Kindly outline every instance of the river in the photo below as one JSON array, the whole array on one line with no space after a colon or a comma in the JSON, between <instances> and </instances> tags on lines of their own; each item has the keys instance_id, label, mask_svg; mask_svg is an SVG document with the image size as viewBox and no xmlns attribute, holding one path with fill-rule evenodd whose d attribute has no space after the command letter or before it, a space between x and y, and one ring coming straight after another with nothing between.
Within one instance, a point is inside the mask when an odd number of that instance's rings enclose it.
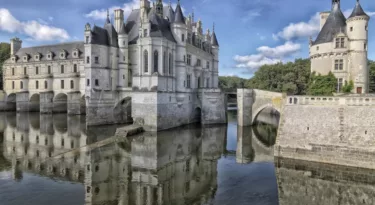
<instances>
[{"instance_id":1,"label":"river","mask_svg":"<svg viewBox=\"0 0 375 205\"><path fill-rule=\"evenodd\" d=\"M103 126L86 128L84 117L79 116L55 115L42 115L30 113L0 113L0 178L0 204L5 205L79 205L87 204L146 205L236 205L249 204L253 205L332 204L374 204L374 187L370 184L375 181L374 175L367 170L352 169L281 159L274 160L273 151L277 130L275 123L278 119L266 113L259 118L258 125L251 127L237 127L236 110L228 112L228 125L205 126L191 125L156 133L145 133L107 144L97 145L101 141L112 137L121 126Z\"/></svg>"}]
</instances>

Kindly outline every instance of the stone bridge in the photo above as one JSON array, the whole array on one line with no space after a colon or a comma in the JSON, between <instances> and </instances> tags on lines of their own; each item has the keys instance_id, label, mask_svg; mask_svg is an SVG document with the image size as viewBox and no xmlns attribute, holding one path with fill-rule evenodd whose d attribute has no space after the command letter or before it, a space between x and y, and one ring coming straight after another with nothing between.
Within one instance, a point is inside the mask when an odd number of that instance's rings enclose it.
<instances>
[{"instance_id":1,"label":"stone bridge","mask_svg":"<svg viewBox=\"0 0 375 205\"><path fill-rule=\"evenodd\" d=\"M254 89L238 89L237 92L238 114L238 126L248 126L253 125L254 120L261 111L267 108L274 108L269 112L276 112L273 110L277 110L280 114L283 103L283 97L282 93L278 93Z\"/></svg>"}]
</instances>

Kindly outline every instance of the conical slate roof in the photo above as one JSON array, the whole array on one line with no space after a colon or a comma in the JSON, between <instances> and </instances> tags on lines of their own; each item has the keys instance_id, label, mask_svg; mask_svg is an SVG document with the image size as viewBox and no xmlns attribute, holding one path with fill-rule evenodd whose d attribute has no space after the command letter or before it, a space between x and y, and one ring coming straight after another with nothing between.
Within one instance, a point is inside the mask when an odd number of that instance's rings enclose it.
<instances>
[{"instance_id":1,"label":"conical slate roof","mask_svg":"<svg viewBox=\"0 0 375 205\"><path fill-rule=\"evenodd\" d=\"M350 18L358 16L368 16L364 11L361 6L359 2L359 0L357 0L357 2L355 8L354 7L352 14L348 17Z\"/></svg>"},{"instance_id":2,"label":"conical slate roof","mask_svg":"<svg viewBox=\"0 0 375 205\"><path fill-rule=\"evenodd\" d=\"M107 32L108 36L108 41L110 46L115 47L119 47L118 44L118 35L114 27L111 23L107 23L104 27L104 28Z\"/></svg>"},{"instance_id":3,"label":"conical slate roof","mask_svg":"<svg viewBox=\"0 0 375 205\"><path fill-rule=\"evenodd\" d=\"M121 27L119 31L119 35L126 35L127 34L126 31L126 27L124 23L121 25Z\"/></svg>"},{"instance_id":4,"label":"conical slate roof","mask_svg":"<svg viewBox=\"0 0 375 205\"><path fill-rule=\"evenodd\" d=\"M173 23L175 17L175 13L171 5L167 5L169 6L164 7L164 13L165 17L169 20L170 23Z\"/></svg>"},{"instance_id":5,"label":"conical slate roof","mask_svg":"<svg viewBox=\"0 0 375 205\"><path fill-rule=\"evenodd\" d=\"M219 46L217 38L215 33L214 30L212 36L211 40L211 44L214 46Z\"/></svg>"},{"instance_id":6,"label":"conical slate roof","mask_svg":"<svg viewBox=\"0 0 375 205\"><path fill-rule=\"evenodd\" d=\"M339 3L335 3L330 14L327 19L325 24L324 25L317 38L313 44L314 45L330 42L332 42L334 38L337 34L341 32L346 33L346 19L339 7Z\"/></svg>"},{"instance_id":7,"label":"conical slate roof","mask_svg":"<svg viewBox=\"0 0 375 205\"><path fill-rule=\"evenodd\" d=\"M182 11L179 0L177 6L175 10L175 14L174 23L181 23L185 24L185 18Z\"/></svg>"}]
</instances>

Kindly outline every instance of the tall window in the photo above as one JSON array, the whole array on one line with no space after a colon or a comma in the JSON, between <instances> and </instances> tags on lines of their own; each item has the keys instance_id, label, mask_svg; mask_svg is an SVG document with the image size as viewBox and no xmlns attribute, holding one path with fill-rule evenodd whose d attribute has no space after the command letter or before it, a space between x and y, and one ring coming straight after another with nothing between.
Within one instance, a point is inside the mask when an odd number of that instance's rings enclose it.
<instances>
[{"instance_id":1,"label":"tall window","mask_svg":"<svg viewBox=\"0 0 375 205\"><path fill-rule=\"evenodd\" d=\"M206 84L206 88L209 88L210 86L210 78L207 78Z\"/></svg>"},{"instance_id":2,"label":"tall window","mask_svg":"<svg viewBox=\"0 0 375 205\"><path fill-rule=\"evenodd\" d=\"M90 79L87 79L87 86L90 86Z\"/></svg>"},{"instance_id":3,"label":"tall window","mask_svg":"<svg viewBox=\"0 0 375 205\"><path fill-rule=\"evenodd\" d=\"M71 89L74 89L74 81L72 80L71 79L70 84Z\"/></svg>"},{"instance_id":4,"label":"tall window","mask_svg":"<svg viewBox=\"0 0 375 205\"><path fill-rule=\"evenodd\" d=\"M48 74L51 74L51 66L48 66Z\"/></svg>"},{"instance_id":5,"label":"tall window","mask_svg":"<svg viewBox=\"0 0 375 205\"><path fill-rule=\"evenodd\" d=\"M35 71L36 75L40 74L39 73L39 68L37 66Z\"/></svg>"},{"instance_id":6,"label":"tall window","mask_svg":"<svg viewBox=\"0 0 375 205\"><path fill-rule=\"evenodd\" d=\"M187 88L191 88L191 75L187 75Z\"/></svg>"},{"instance_id":7,"label":"tall window","mask_svg":"<svg viewBox=\"0 0 375 205\"><path fill-rule=\"evenodd\" d=\"M12 81L12 89L16 88L15 87L15 83L16 82Z\"/></svg>"},{"instance_id":8,"label":"tall window","mask_svg":"<svg viewBox=\"0 0 375 205\"><path fill-rule=\"evenodd\" d=\"M89 36L86 36L86 44L90 43L89 42Z\"/></svg>"},{"instance_id":9,"label":"tall window","mask_svg":"<svg viewBox=\"0 0 375 205\"><path fill-rule=\"evenodd\" d=\"M21 80L20 84L20 88L23 89L23 82Z\"/></svg>"},{"instance_id":10,"label":"tall window","mask_svg":"<svg viewBox=\"0 0 375 205\"><path fill-rule=\"evenodd\" d=\"M61 80L61 89L64 89L64 80Z\"/></svg>"},{"instance_id":11,"label":"tall window","mask_svg":"<svg viewBox=\"0 0 375 205\"><path fill-rule=\"evenodd\" d=\"M345 38L336 38L336 48L345 48Z\"/></svg>"},{"instance_id":12,"label":"tall window","mask_svg":"<svg viewBox=\"0 0 375 205\"><path fill-rule=\"evenodd\" d=\"M340 92L341 92L343 85L343 79L342 78L338 78L337 89L338 94Z\"/></svg>"},{"instance_id":13,"label":"tall window","mask_svg":"<svg viewBox=\"0 0 375 205\"><path fill-rule=\"evenodd\" d=\"M197 59L197 66L201 66L201 60L199 59Z\"/></svg>"},{"instance_id":14,"label":"tall window","mask_svg":"<svg viewBox=\"0 0 375 205\"><path fill-rule=\"evenodd\" d=\"M181 38L182 40L183 43L185 40L185 35L183 33Z\"/></svg>"},{"instance_id":15,"label":"tall window","mask_svg":"<svg viewBox=\"0 0 375 205\"><path fill-rule=\"evenodd\" d=\"M173 72L173 66L172 68L173 64L172 65L173 61L172 57L173 57L171 53L169 53L169 74L172 75L173 74L172 70Z\"/></svg>"},{"instance_id":16,"label":"tall window","mask_svg":"<svg viewBox=\"0 0 375 205\"><path fill-rule=\"evenodd\" d=\"M158 51L155 51L154 54L154 71L152 72L158 72L158 63L159 65L158 60Z\"/></svg>"},{"instance_id":17,"label":"tall window","mask_svg":"<svg viewBox=\"0 0 375 205\"><path fill-rule=\"evenodd\" d=\"M39 89L39 81L36 81L36 87L35 85L36 89Z\"/></svg>"},{"instance_id":18,"label":"tall window","mask_svg":"<svg viewBox=\"0 0 375 205\"><path fill-rule=\"evenodd\" d=\"M367 50L367 43L364 43L364 49Z\"/></svg>"},{"instance_id":19,"label":"tall window","mask_svg":"<svg viewBox=\"0 0 375 205\"><path fill-rule=\"evenodd\" d=\"M77 64L72 65L74 66L74 71L76 74L77 70Z\"/></svg>"},{"instance_id":20,"label":"tall window","mask_svg":"<svg viewBox=\"0 0 375 205\"><path fill-rule=\"evenodd\" d=\"M343 70L343 59L338 59L336 60L335 61L335 70Z\"/></svg>"},{"instance_id":21,"label":"tall window","mask_svg":"<svg viewBox=\"0 0 375 205\"><path fill-rule=\"evenodd\" d=\"M64 73L64 65L61 65L61 73Z\"/></svg>"},{"instance_id":22,"label":"tall window","mask_svg":"<svg viewBox=\"0 0 375 205\"><path fill-rule=\"evenodd\" d=\"M189 33L188 32L187 41L187 42L191 44L192 38L191 34Z\"/></svg>"},{"instance_id":23,"label":"tall window","mask_svg":"<svg viewBox=\"0 0 375 205\"><path fill-rule=\"evenodd\" d=\"M187 65L191 65L191 55L189 54L187 54Z\"/></svg>"},{"instance_id":24,"label":"tall window","mask_svg":"<svg viewBox=\"0 0 375 205\"><path fill-rule=\"evenodd\" d=\"M27 75L27 67L24 67L24 75Z\"/></svg>"},{"instance_id":25,"label":"tall window","mask_svg":"<svg viewBox=\"0 0 375 205\"><path fill-rule=\"evenodd\" d=\"M206 63L206 68L209 69L210 67L210 62L208 60Z\"/></svg>"},{"instance_id":26,"label":"tall window","mask_svg":"<svg viewBox=\"0 0 375 205\"><path fill-rule=\"evenodd\" d=\"M15 70L16 69L12 68L12 75L15 75Z\"/></svg>"},{"instance_id":27,"label":"tall window","mask_svg":"<svg viewBox=\"0 0 375 205\"><path fill-rule=\"evenodd\" d=\"M99 57L95 57L95 63L98 64L99 64Z\"/></svg>"},{"instance_id":28,"label":"tall window","mask_svg":"<svg viewBox=\"0 0 375 205\"><path fill-rule=\"evenodd\" d=\"M146 49L144 52L144 60L143 58L144 62L144 72L148 72L148 52Z\"/></svg>"},{"instance_id":29,"label":"tall window","mask_svg":"<svg viewBox=\"0 0 375 205\"><path fill-rule=\"evenodd\" d=\"M99 80L97 79L95 79L95 86L99 86Z\"/></svg>"},{"instance_id":30,"label":"tall window","mask_svg":"<svg viewBox=\"0 0 375 205\"><path fill-rule=\"evenodd\" d=\"M198 77L197 82L197 87L200 88L201 86L201 79L202 78Z\"/></svg>"},{"instance_id":31,"label":"tall window","mask_svg":"<svg viewBox=\"0 0 375 205\"><path fill-rule=\"evenodd\" d=\"M164 52L163 55L163 74L166 74L167 60L166 52Z\"/></svg>"},{"instance_id":32,"label":"tall window","mask_svg":"<svg viewBox=\"0 0 375 205\"><path fill-rule=\"evenodd\" d=\"M88 56L87 55L86 60L87 64L91 63L90 62L90 57Z\"/></svg>"},{"instance_id":33,"label":"tall window","mask_svg":"<svg viewBox=\"0 0 375 205\"><path fill-rule=\"evenodd\" d=\"M144 35L143 33L144 37L146 37L148 36L148 30L146 29L144 29Z\"/></svg>"},{"instance_id":34,"label":"tall window","mask_svg":"<svg viewBox=\"0 0 375 205\"><path fill-rule=\"evenodd\" d=\"M46 81L45 80L44 85L45 89L48 89L48 82Z\"/></svg>"}]
</instances>

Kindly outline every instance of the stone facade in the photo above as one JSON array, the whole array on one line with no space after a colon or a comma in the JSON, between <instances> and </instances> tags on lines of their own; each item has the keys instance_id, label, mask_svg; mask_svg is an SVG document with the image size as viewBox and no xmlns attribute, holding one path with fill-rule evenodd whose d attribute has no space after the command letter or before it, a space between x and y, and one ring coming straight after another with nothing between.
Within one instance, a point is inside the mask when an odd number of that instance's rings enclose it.
<instances>
[{"instance_id":1,"label":"stone facade","mask_svg":"<svg viewBox=\"0 0 375 205\"><path fill-rule=\"evenodd\" d=\"M353 81L354 85L354 88L352 92L361 94L369 92L369 71L367 54L368 56L368 23L370 18L363 10L358 0L351 15L346 19L340 9L340 0L337 1L333 1L332 10L328 12L324 12L320 13L320 24L321 30L316 40L314 41L310 40L310 48L311 72L315 72L318 74L327 75L330 71L338 78L337 91L339 94L345 82Z\"/></svg>"},{"instance_id":2,"label":"stone facade","mask_svg":"<svg viewBox=\"0 0 375 205\"><path fill-rule=\"evenodd\" d=\"M368 168L374 169L375 165L375 144L373 140L375 136L375 125L373 120L375 100L375 96L331 97L289 96L283 109L282 112L274 154L280 157L335 164Z\"/></svg>"},{"instance_id":3,"label":"stone facade","mask_svg":"<svg viewBox=\"0 0 375 205\"><path fill-rule=\"evenodd\" d=\"M22 48L22 41L17 38L11 39L11 58L4 63L4 90L6 94L2 98L3 103L2 110L6 110L33 111L44 113L67 112L71 114L87 114L87 125L98 125L116 123L125 123L134 121L143 125L151 130L162 130L201 120L203 124L226 123L225 113L226 109L224 96L218 88L218 76L219 46L215 31L208 30L204 34L202 22L196 20L191 16L185 18L179 2L174 10L171 5L163 6L162 0L158 0L152 8L148 0L141 0L140 8L134 9L125 22L124 11L120 9L114 11L114 26L111 22L109 14L103 27L85 24L84 41L28 48Z\"/></svg>"}]
</instances>

